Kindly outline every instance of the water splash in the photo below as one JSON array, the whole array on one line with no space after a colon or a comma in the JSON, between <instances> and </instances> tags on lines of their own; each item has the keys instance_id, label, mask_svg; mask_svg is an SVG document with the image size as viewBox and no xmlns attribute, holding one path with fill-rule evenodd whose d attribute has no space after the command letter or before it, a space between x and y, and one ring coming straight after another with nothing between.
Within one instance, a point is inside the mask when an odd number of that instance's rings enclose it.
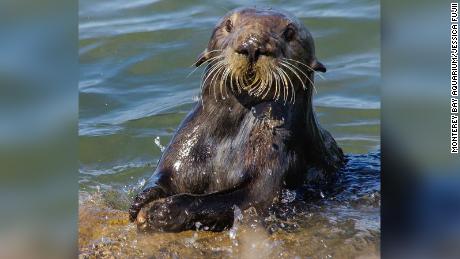
<instances>
[{"instance_id":1,"label":"water splash","mask_svg":"<svg viewBox=\"0 0 460 259\"><path fill-rule=\"evenodd\" d=\"M293 190L283 189L281 195L281 203L289 203L295 200L296 196L296 192Z\"/></svg>"},{"instance_id":2,"label":"water splash","mask_svg":"<svg viewBox=\"0 0 460 259\"><path fill-rule=\"evenodd\" d=\"M164 152L165 148L166 147L162 145L160 141L160 137L158 136L156 137L155 137L154 141L155 145L159 148L161 152Z\"/></svg>"},{"instance_id":3,"label":"water splash","mask_svg":"<svg viewBox=\"0 0 460 259\"><path fill-rule=\"evenodd\" d=\"M228 233L230 238L231 239L234 246L238 246L237 233L240 222L243 220L243 215L240 208L238 206L234 205L233 207L234 215L234 220L232 228L230 229Z\"/></svg>"}]
</instances>

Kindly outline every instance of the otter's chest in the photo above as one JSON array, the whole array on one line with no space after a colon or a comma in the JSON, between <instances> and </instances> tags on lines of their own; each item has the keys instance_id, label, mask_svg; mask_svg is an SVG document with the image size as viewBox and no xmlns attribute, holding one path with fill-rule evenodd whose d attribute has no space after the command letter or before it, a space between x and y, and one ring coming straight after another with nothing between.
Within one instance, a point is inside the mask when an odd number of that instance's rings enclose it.
<instances>
[{"instance_id":1,"label":"otter's chest","mask_svg":"<svg viewBox=\"0 0 460 259\"><path fill-rule=\"evenodd\" d=\"M246 113L244 117L241 121L235 134L224 137L215 138L210 148L212 151L212 156L209 161L209 167L212 173L210 185L210 190L217 190L238 184L246 175L249 171L253 171L255 167L261 170L270 171L271 169L265 167L267 160L275 158L273 157L292 155L291 152L286 153L286 144L290 138L289 130L283 127L285 122L281 119L275 119L256 107L250 112Z\"/></svg>"},{"instance_id":2,"label":"otter's chest","mask_svg":"<svg viewBox=\"0 0 460 259\"><path fill-rule=\"evenodd\" d=\"M165 161L170 160L166 164L172 165L173 179L181 186L194 193L207 193L231 188L241 183L248 173L271 173L283 174L284 170L279 170L270 167L268 162L279 157L292 156L296 154L288 150L287 145L291 137L290 132L285 126L285 120L281 117L275 117L270 106L257 106L242 114L240 118L221 112L217 112L215 117L205 114L192 118L186 128L180 130L173 143L173 148L166 155ZM289 162L295 160L288 158ZM238 112L234 110L228 112Z\"/></svg>"}]
</instances>

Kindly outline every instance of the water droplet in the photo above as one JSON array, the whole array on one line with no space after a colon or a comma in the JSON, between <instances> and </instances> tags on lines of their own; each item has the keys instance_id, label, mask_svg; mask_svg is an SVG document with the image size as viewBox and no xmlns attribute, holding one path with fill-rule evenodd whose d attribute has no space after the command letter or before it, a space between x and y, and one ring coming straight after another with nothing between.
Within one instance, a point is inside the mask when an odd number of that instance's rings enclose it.
<instances>
[{"instance_id":1,"label":"water droplet","mask_svg":"<svg viewBox=\"0 0 460 259\"><path fill-rule=\"evenodd\" d=\"M160 138L158 135L154 140L155 145L159 148L162 153L165 149L165 148L162 144L161 146Z\"/></svg>"},{"instance_id":2,"label":"water droplet","mask_svg":"<svg viewBox=\"0 0 460 259\"><path fill-rule=\"evenodd\" d=\"M295 200L296 196L296 192L292 190L284 189L282 191L282 196L281 194L282 200L281 198L281 203L289 203Z\"/></svg>"},{"instance_id":3,"label":"water droplet","mask_svg":"<svg viewBox=\"0 0 460 259\"><path fill-rule=\"evenodd\" d=\"M143 177L139 182L138 185L139 188L143 187L145 185L146 181Z\"/></svg>"},{"instance_id":4,"label":"water droplet","mask_svg":"<svg viewBox=\"0 0 460 259\"><path fill-rule=\"evenodd\" d=\"M231 228L229 231L229 235L230 239L235 239L236 237L237 231L236 233L237 229L235 228Z\"/></svg>"},{"instance_id":5,"label":"water droplet","mask_svg":"<svg viewBox=\"0 0 460 259\"><path fill-rule=\"evenodd\" d=\"M238 221L241 221L243 219L243 215L240 208L238 206L234 205L233 207L234 211L234 219Z\"/></svg>"},{"instance_id":6,"label":"water droplet","mask_svg":"<svg viewBox=\"0 0 460 259\"><path fill-rule=\"evenodd\" d=\"M181 160L180 162L179 160L175 162L174 165L173 165L176 171L180 169L181 164Z\"/></svg>"},{"instance_id":7,"label":"water droplet","mask_svg":"<svg viewBox=\"0 0 460 259\"><path fill-rule=\"evenodd\" d=\"M236 238L239 225L239 223L243 218L242 212L241 211L239 207L235 205L233 205L234 215L234 220L232 228L229 231L229 236L234 246L238 246L238 241Z\"/></svg>"},{"instance_id":8,"label":"water droplet","mask_svg":"<svg viewBox=\"0 0 460 259\"><path fill-rule=\"evenodd\" d=\"M195 222L195 226L197 230L198 229L202 226L202 223L198 221L199 222Z\"/></svg>"}]
</instances>

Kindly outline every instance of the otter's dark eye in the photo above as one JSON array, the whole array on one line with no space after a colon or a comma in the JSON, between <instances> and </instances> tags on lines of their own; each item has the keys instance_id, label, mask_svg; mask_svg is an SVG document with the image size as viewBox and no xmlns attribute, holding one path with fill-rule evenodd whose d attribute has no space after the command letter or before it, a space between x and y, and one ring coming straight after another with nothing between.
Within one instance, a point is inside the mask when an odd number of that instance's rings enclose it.
<instances>
[{"instance_id":1,"label":"otter's dark eye","mask_svg":"<svg viewBox=\"0 0 460 259\"><path fill-rule=\"evenodd\" d=\"M225 24L225 29L227 32L231 32L233 28L233 25L231 20L227 20Z\"/></svg>"},{"instance_id":2,"label":"otter's dark eye","mask_svg":"<svg viewBox=\"0 0 460 259\"><path fill-rule=\"evenodd\" d=\"M284 40L291 41L293 39L296 33L295 29L292 25L288 25L284 32L283 33L283 37L286 39Z\"/></svg>"}]
</instances>

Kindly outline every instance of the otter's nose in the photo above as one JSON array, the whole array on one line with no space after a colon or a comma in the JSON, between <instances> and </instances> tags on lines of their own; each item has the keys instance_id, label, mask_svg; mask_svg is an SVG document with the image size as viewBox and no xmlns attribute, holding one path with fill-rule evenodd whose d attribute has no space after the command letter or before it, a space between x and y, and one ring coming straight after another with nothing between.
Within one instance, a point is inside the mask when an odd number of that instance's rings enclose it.
<instances>
[{"instance_id":1,"label":"otter's nose","mask_svg":"<svg viewBox=\"0 0 460 259\"><path fill-rule=\"evenodd\" d=\"M237 53L247 56L248 59L250 63L256 63L260 55L265 55L266 51L265 47L261 46L261 45L258 40L252 37L250 37L250 38L241 44L240 44L236 50Z\"/></svg>"}]
</instances>

